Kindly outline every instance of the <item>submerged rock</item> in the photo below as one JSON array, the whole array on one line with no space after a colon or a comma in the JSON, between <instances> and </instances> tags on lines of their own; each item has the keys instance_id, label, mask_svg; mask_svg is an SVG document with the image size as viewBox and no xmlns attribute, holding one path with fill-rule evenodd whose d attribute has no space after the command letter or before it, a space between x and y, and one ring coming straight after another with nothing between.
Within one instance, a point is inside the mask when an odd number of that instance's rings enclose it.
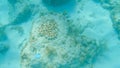
<instances>
[{"instance_id":1,"label":"submerged rock","mask_svg":"<svg viewBox=\"0 0 120 68\"><path fill-rule=\"evenodd\" d=\"M72 0L42 0L44 3L50 6L62 6L70 2Z\"/></svg>"},{"instance_id":2,"label":"submerged rock","mask_svg":"<svg viewBox=\"0 0 120 68\"><path fill-rule=\"evenodd\" d=\"M11 24L12 25L19 25L28 21L32 16L32 8L30 6L26 6L16 17Z\"/></svg>"},{"instance_id":3,"label":"submerged rock","mask_svg":"<svg viewBox=\"0 0 120 68\"><path fill-rule=\"evenodd\" d=\"M44 5L45 6L50 10L60 12L66 11L69 12L73 10L74 8L75 10L76 0L42 0L42 2Z\"/></svg>"},{"instance_id":4,"label":"submerged rock","mask_svg":"<svg viewBox=\"0 0 120 68\"><path fill-rule=\"evenodd\" d=\"M108 10L111 10L117 6L120 5L120 0L92 0L99 3L100 3L102 7Z\"/></svg>"},{"instance_id":5,"label":"submerged rock","mask_svg":"<svg viewBox=\"0 0 120 68\"><path fill-rule=\"evenodd\" d=\"M118 35L118 36L120 40L120 11L119 7L114 8L111 12L111 18L113 23L113 27Z\"/></svg>"},{"instance_id":6,"label":"submerged rock","mask_svg":"<svg viewBox=\"0 0 120 68\"><path fill-rule=\"evenodd\" d=\"M15 6L16 3L20 1L18 0L6 0L13 6Z\"/></svg>"},{"instance_id":7,"label":"submerged rock","mask_svg":"<svg viewBox=\"0 0 120 68\"><path fill-rule=\"evenodd\" d=\"M0 43L0 54L5 54L9 49L9 45L4 43Z\"/></svg>"},{"instance_id":8,"label":"submerged rock","mask_svg":"<svg viewBox=\"0 0 120 68\"><path fill-rule=\"evenodd\" d=\"M4 41L8 40L7 33L6 35L4 27L2 28L1 26L0 28L0 42L3 41Z\"/></svg>"},{"instance_id":9,"label":"submerged rock","mask_svg":"<svg viewBox=\"0 0 120 68\"><path fill-rule=\"evenodd\" d=\"M110 18L111 18L113 24L113 28L114 28L116 33L118 34L118 38L120 39L120 0L93 0L96 2L100 3L102 7L108 10L109 10L110 14Z\"/></svg>"},{"instance_id":10,"label":"submerged rock","mask_svg":"<svg viewBox=\"0 0 120 68\"><path fill-rule=\"evenodd\" d=\"M66 67L77 68L81 67L85 65L94 63L97 57L102 54L105 49L105 44L102 44L102 42L98 40L89 38L90 37L84 36L80 36L79 37L79 32L76 32L74 31L82 28L75 28L73 27L69 28L68 24L67 26L65 20L61 18L61 14L60 16L59 14L54 16L55 15L46 14L48 15L41 16L39 19L39 17L33 21L32 31L31 32L30 37L26 43L26 44L23 48L21 52L21 62L22 68L31 68L35 67L38 68L42 67L47 68L64 68ZM40 56L39 58L35 58L36 54L39 54ZM71 29L73 33L72 34L68 34L68 32L71 33L70 29ZM74 23L73 21L72 23Z\"/></svg>"}]
</instances>

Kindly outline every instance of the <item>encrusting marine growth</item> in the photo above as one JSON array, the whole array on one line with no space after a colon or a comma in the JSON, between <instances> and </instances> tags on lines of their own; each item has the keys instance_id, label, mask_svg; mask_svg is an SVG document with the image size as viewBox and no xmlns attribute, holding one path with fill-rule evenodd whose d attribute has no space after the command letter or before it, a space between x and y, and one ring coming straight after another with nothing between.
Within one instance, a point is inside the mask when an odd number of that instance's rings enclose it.
<instances>
[{"instance_id":1,"label":"encrusting marine growth","mask_svg":"<svg viewBox=\"0 0 120 68\"><path fill-rule=\"evenodd\" d=\"M105 45L105 44L98 40L90 38L84 35L79 35L79 33L80 32L75 32L73 31L72 35L71 33L67 33L69 29L69 28L69 26L64 23L66 23L65 20L61 19L61 15L59 14L58 14L55 16L48 14L36 19L33 22L32 30L30 35L31 35L28 41L25 45L21 52L21 62L22 68L67 68L78 68L85 65L90 64L92 64L99 55L104 51ZM70 29L73 30L75 30L74 27L71 27ZM76 28L76 30L80 30L78 29ZM72 23L74 23L73 21Z\"/></svg>"},{"instance_id":2,"label":"encrusting marine growth","mask_svg":"<svg viewBox=\"0 0 120 68\"><path fill-rule=\"evenodd\" d=\"M99 56L102 55L106 47L106 44L102 41L88 36L83 34L84 30L84 28L79 25L81 24L74 25L79 22L77 21L73 21L75 20L71 18L70 19L69 14L63 12L59 13L54 11L52 12L45 8L45 10L44 11L40 11L39 15L33 20L32 21L32 26L31 30L30 35L27 41L24 45L23 49L21 51L21 68L82 68L85 66L94 64L94 63ZM47 4L53 6L60 6L65 4L70 0L42 0ZM58 3L60 4L55 4Z\"/></svg>"}]
</instances>

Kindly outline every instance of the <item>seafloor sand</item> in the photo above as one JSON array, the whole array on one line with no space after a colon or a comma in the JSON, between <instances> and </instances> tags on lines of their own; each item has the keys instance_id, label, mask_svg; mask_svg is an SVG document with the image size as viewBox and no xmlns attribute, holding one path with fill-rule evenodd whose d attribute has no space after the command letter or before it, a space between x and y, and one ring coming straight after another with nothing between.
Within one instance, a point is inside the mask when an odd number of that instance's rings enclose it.
<instances>
[{"instance_id":1,"label":"seafloor sand","mask_svg":"<svg viewBox=\"0 0 120 68\"><path fill-rule=\"evenodd\" d=\"M120 35L120 0L0 0L0 68L120 68Z\"/></svg>"}]
</instances>

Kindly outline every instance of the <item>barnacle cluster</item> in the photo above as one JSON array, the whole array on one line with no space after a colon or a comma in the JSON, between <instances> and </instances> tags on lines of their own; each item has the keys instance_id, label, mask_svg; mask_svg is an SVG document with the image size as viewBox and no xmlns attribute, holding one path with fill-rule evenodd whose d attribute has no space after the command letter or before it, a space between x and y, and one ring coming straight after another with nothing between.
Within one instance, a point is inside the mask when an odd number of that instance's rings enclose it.
<instances>
[{"instance_id":1,"label":"barnacle cluster","mask_svg":"<svg viewBox=\"0 0 120 68\"><path fill-rule=\"evenodd\" d=\"M39 32L41 33L38 33L42 36L44 36L49 39L53 39L57 37L58 31L58 27L56 26L58 26L55 20L54 19L48 20L44 22L43 21L39 28Z\"/></svg>"},{"instance_id":2,"label":"barnacle cluster","mask_svg":"<svg viewBox=\"0 0 120 68\"><path fill-rule=\"evenodd\" d=\"M35 28L32 28L31 35L32 38L31 39L32 41L34 37L34 40L40 38L44 39L51 40L55 39L63 33L67 32L65 31L67 30L63 28L65 27L66 28L64 24L65 24L64 20L62 20L62 18L61 14L57 14L59 15L55 14L55 16L50 13L46 15L43 15L39 17L34 21L33 22L33 26L31 26Z\"/></svg>"}]
</instances>

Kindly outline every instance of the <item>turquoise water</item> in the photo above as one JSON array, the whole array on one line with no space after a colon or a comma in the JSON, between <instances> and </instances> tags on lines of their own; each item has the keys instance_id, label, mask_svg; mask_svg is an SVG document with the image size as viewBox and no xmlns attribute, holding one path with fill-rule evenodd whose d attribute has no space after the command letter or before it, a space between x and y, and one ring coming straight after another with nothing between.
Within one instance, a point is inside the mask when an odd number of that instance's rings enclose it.
<instances>
[{"instance_id":1,"label":"turquoise water","mask_svg":"<svg viewBox=\"0 0 120 68\"><path fill-rule=\"evenodd\" d=\"M0 0L0 68L120 68L120 58L119 60L120 54L120 7L120 0Z\"/></svg>"}]
</instances>

